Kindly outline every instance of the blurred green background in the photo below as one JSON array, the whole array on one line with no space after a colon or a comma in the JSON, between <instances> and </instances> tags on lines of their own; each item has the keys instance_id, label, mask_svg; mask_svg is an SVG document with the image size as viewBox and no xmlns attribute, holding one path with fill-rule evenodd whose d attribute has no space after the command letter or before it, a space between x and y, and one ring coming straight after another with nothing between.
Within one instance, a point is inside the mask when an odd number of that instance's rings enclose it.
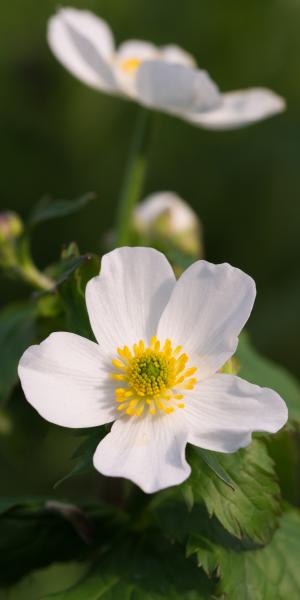
<instances>
[{"instance_id":1,"label":"blurred green background","mask_svg":"<svg viewBox=\"0 0 300 600\"><path fill-rule=\"evenodd\" d=\"M224 91L252 86L268 86L286 98L288 107L284 114L246 129L232 132L207 132L165 115L155 114L155 128L150 151L150 163L145 193L173 189L194 207L203 222L207 258L214 262L228 261L250 273L258 284L258 299L248 327L256 346L299 376L300 295L299 258L300 207L298 198L300 183L300 101L299 68L300 42L299 32L300 6L298 0L189 0L185 2L170 0L91 0L73 1L72 6L94 10L111 24L117 43L129 38L149 39L157 44L176 43L193 54L202 68L206 68ZM33 245L35 259L41 267L58 258L62 244L76 239L82 251L103 252L103 235L114 223L118 195L137 109L135 105L91 90L69 75L55 59L47 47L45 34L47 20L57 6L56 0L11 0L0 7L0 50L1 92L0 97L1 155L0 208L16 210L25 217L39 198L48 192L56 198L75 198L87 191L96 191L99 199L83 212L65 220L51 221L37 230ZM49 489L49 483L68 469L70 449L74 444L74 435L50 426L51 436L45 435L49 428L16 394L11 407L17 407L14 441L6 443L2 467L2 477L10 473L4 490L13 493L22 489L24 493ZM27 295L28 289L1 278L1 303ZM32 440L27 432L34 429L38 432Z\"/></svg>"}]
</instances>

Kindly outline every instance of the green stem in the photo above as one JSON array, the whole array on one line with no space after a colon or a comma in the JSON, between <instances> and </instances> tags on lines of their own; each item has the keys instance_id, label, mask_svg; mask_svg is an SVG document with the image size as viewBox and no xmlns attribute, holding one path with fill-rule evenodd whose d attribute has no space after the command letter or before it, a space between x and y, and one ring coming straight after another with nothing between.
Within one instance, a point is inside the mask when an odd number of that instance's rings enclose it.
<instances>
[{"instance_id":1,"label":"green stem","mask_svg":"<svg viewBox=\"0 0 300 600\"><path fill-rule=\"evenodd\" d=\"M55 286L55 282L50 278L41 272L36 266L33 261L30 250L30 246L28 238L24 236L19 245L18 252L18 258L16 266L16 271L22 279L31 285L35 288L39 290L46 291L51 290Z\"/></svg>"},{"instance_id":2,"label":"green stem","mask_svg":"<svg viewBox=\"0 0 300 600\"><path fill-rule=\"evenodd\" d=\"M19 270L20 274L24 280L35 288L39 290L46 291L53 289L55 283L49 278L40 271L37 268L33 263L31 264L27 263L26 266L22 266Z\"/></svg>"},{"instance_id":3,"label":"green stem","mask_svg":"<svg viewBox=\"0 0 300 600\"><path fill-rule=\"evenodd\" d=\"M140 107L137 118L133 137L123 183L120 196L117 223L116 247L130 244L132 224L132 218L134 207L140 199L145 179L147 164L146 152L149 140L150 124L150 111Z\"/></svg>"}]
</instances>

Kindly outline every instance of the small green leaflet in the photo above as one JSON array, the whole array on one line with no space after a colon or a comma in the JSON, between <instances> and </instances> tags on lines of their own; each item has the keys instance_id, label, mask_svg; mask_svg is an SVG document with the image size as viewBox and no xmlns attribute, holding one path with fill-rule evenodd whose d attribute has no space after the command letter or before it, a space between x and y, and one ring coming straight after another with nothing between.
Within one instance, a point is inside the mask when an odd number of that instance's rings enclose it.
<instances>
[{"instance_id":1,"label":"small green leaflet","mask_svg":"<svg viewBox=\"0 0 300 600\"><path fill-rule=\"evenodd\" d=\"M54 201L48 197L42 198L37 204L33 210L29 218L29 226L35 226L40 223L53 219L71 215L79 211L96 198L95 193L88 193L73 201L65 200L56 200Z\"/></svg>"},{"instance_id":2,"label":"small green leaflet","mask_svg":"<svg viewBox=\"0 0 300 600\"><path fill-rule=\"evenodd\" d=\"M67 480L71 478L93 470L93 455L99 443L108 432L107 427L104 425L100 427L91 428L86 438L78 447L73 454L72 459L78 459L74 466L65 476L55 483L53 487L55 489Z\"/></svg>"}]
</instances>

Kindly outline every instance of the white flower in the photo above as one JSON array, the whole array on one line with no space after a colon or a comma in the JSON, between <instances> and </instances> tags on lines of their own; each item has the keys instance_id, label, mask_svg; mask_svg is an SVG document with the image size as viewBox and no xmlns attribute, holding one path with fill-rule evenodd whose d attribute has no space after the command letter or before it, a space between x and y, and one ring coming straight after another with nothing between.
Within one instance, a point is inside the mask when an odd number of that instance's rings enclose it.
<instances>
[{"instance_id":1,"label":"white flower","mask_svg":"<svg viewBox=\"0 0 300 600\"><path fill-rule=\"evenodd\" d=\"M167 241L175 248L188 254L196 259L201 257L202 251L202 228L199 218L189 205L181 198L173 192L161 192L152 194L138 204L134 209L133 218L134 227L137 232L148 245L162 245L163 249Z\"/></svg>"},{"instance_id":2,"label":"white flower","mask_svg":"<svg viewBox=\"0 0 300 600\"><path fill-rule=\"evenodd\" d=\"M152 194L145 199L136 206L134 212L134 219L137 229L142 232L147 232L153 228L159 219L166 217L167 223L166 231L172 234L179 234L194 230L199 228L199 220L196 214L186 202L173 192L161 192Z\"/></svg>"},{"instance_id":3,"label":"white flower","mask_svg":"<svg viewBox=\"0 0 300 600\"><path fill-rule=\"evenodd\" d=\"M285 106L284 100L270 90L263 88L255 88L225 93L221 93L206 71L198 69L194 58L179 47L173 45L158 47L148 42L136 40L127 40L116 49L112 33L106 22L90 12L69 8L63 8L49 20L48 41L53 52L58 59L70 72L89 86L105 92L128 97L145 106L176 115L196 125L210 129L224 129L240 127L281 112Z\"/></svg>"},{"instance_id":4,"label":"white flower","mask_svg":"<svg viewBox=\"0 0 300 600\"><path fill-rule=\"evenodd\" d=\"M127 477L149 493L180 483L190 475L190 467L184 458L187 441L202 448L228 453L248 445L253 431L277 432L287 420L287 406L276 392L249 383L236 376L217 373L236 350L239 334L250 314L255 296L255 284L249 276L228 264L214 265L202 260L196 262L176 281L172 270L164 255L153 249L124 247L103 256L100 276L91 279L87 286L86 301L90 320L97 343L71 333L61 332L53 333L39 345L31 346L22 356L19 366L19 374L24 392L28 400L45 419L58 425L75 428L97 426L114 421L111 431L100 443L94 455L94 465L103 475Z\"/></svg>"}]
</instances>

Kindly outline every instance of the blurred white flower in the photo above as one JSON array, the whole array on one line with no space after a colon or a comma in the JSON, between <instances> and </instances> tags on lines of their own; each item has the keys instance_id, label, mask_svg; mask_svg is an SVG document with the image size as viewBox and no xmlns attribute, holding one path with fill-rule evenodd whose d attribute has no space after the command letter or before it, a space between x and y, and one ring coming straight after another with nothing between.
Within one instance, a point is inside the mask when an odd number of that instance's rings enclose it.
<instances>
[{"instance_id":1,"label":"blurred white flower","mask_svg":"<svg viewBox=\"0 0 300 600\"><path fill-rule=\"evenodd\" d=\"M31 346L22 356L19 366L19 374L24 392L29 402L48 421L67 427L92 427L115 421L110 432L100 443L94 455L94 465L103 475L127 477L149 493L180 483L190 475L190 467L184 458L187 441L202 448L228 453L248 445L253 431L277 432L287 421L287 406L276 392L249 383L236 376L217 372L236 351L239 334L250 314L255 297L255 284L249 276L227 264L215 265L199 260L185 271L178 281L164 255L150 248L121 248L103 256L100 276L91 279L87 286L86 301L91 324L97 343L71 333L61 332L53 333L39 345Z\"/></svg>"},{"instance_id":2,"label":"blurred white flower","mask_svg":"<svg viewBox=\"0 0 300 600\"><path fill-rule=\"evenodd\" d=\"M105 92L128 97L147 107L173 114L199 126L209 129L227 129L240 127L276 114L284 109L285 103L283 99L268 89L260 88L252 88L240 91L221 93L206 71L198 69L194 58L179 47L174 45L158 47L148 42L136 40L127 40L116 49L112 33L107 23L92 13L72 8L62 8L49 20L48 41L51 49L60 62L75 76L92 87Z\"/></svg>"},{"instance_id":3,"label":"blurred white flower","mask_svg":"<svg viewBox=\"0 0 300 600\"><path fill-rule=\"evenodd\" d=\"M196 258L200 257L202 249L202 230L200 221L197 215L187 203L175 193L167 191L156 193L150 195L135 207L133 216L135 229L149 244L162 240L163 244L170 243L175 247L190 254Z\"/></svg>"}]
</instances>

